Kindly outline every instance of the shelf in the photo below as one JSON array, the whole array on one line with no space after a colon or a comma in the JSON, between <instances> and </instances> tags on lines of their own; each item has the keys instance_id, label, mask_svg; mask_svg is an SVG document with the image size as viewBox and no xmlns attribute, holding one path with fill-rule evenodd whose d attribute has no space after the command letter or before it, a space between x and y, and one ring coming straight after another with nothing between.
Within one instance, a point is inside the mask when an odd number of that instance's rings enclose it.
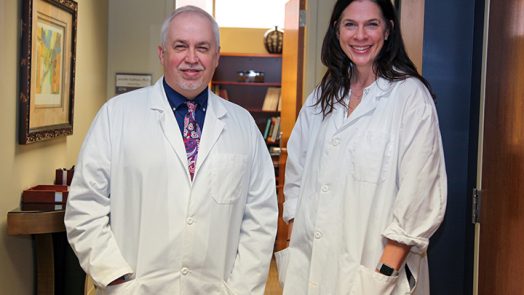
<instances>
[{"instance_id":1,"label":"shelf","mask_svg":"<svg viewBox=\"0 0 524 295\"><path fill-rule=\"evenodd\" d=\"M276 115L280 114L280 111L269 111L265 110L257 109L248 108L247 110L251 113L255 113L271 115Z\"/></svg>"},{"instance_id":2,"label":"shelf","mask_svg":"<svg viewBox=\"0 0 524 295\"><path fill-rule=\"evenodd\" d=\"M281 58L282 56L282 54L259 53L240 53L226 52L228 53L221 52L220 55L222 57L247 57L266 58Z\"/></svg>"},{"instance_id":3,"label":"shelf","mask_svg":"<svg viewBox=\"0 0 524 295\"><path fill-rule=\"evenodd\" d=\"M228 85L247 86L254 86L273 87L280 87L282 83L276 82L247 82L227 81L212 81L212 84L217 85Z\"/></svg>"}]
</instances>

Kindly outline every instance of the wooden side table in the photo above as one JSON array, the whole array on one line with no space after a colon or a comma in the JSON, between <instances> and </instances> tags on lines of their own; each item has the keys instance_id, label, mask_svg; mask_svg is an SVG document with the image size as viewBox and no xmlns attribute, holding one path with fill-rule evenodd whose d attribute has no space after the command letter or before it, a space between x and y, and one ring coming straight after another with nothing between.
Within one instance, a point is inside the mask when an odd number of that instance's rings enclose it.
<instances>
[{"instance_id":1,"label":"wooden side table","mask_svg":"<svg viewBox=\"0 0 524 295\"><path fill-rule=\"evenodd\" d=\"M54 253L53 248L53 238L52 233L65 232L64 217L64 206L56 205L34 209L27 210L19 208L9 211L7 217L7 231L8 235L31 235L32 239L34 256L35 270L35 286L36 294L55 295Z\"/></svg>"}]
</instances>

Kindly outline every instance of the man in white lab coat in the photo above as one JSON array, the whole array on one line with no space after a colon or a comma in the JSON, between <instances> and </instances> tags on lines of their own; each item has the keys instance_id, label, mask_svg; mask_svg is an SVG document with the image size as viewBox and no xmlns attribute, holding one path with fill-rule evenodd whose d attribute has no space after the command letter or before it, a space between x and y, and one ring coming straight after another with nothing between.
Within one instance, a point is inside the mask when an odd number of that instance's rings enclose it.
<instances>
[{"instance_id":1,"label":"man in white lab coat","mask_svg":"<svg viewBox=\"0 0 524 295\"><path fill-rule=\"evenodd\" d=\"M277 209L274 171L271 159L259 130L247 111L213 94L207 87L218 64L219 56L219 39L218 26L211 16L199 8L188 6L178 9L164 22L158 54L165 74L154 85L112 98L101 109L94 120L81 149L67 205L65 220L68 238L83 268L92 278L100 294L263 294L276 233ZM189 152L188 143L193 144L193 152Z\"/></svg>"}]
</instances>

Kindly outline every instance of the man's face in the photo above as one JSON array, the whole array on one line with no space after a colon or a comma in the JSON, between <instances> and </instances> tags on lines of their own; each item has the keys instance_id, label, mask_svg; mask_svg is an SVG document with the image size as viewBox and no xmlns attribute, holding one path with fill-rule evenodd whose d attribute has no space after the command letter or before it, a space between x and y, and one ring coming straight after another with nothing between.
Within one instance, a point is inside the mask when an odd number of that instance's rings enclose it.
<instances>
[{"instance_id":1,"label":"man's face","mask_svg":"<svg viewBox=\"0 0 524 295\"><path fill-rule=\"evenodd\" d=\"M197 13L186 12L176 16L171 22L167 34L166 43L159 47L158 50L160 61L163 66L165 79L168 85L188 99L193 99L206 88L211 80L215 70L218 65L219 55L219 45L216 43L211 24L207 18Z\"/></svg>"}]
</instances>

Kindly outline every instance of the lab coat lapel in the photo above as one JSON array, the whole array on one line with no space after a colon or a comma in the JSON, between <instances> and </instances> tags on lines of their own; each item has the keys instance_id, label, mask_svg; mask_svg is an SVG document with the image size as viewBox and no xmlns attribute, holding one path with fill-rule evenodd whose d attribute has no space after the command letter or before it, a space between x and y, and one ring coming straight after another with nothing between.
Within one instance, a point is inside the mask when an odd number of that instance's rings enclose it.
<instances>
[{"instance_id":1,"label":"lab coat lapel","mask_svg":"<svg viewBox=\"0 0 524 295\"><path fill-rule=\"evenodd\" d=\"M364 98L350 116L348 121L347 119L345 124L342 125L350 124L355 121L369 113L373 111L376 107L376 101L375 97L373 97L366 95Z\"/></svg>"},{"instance_id":2,"label":"lab coat lapel","mask_svg":"<svg viewBox=\"0 0 524 295\"><path fill-rule=\"evenodd\" d=\"M220 98L210 91L209 90L208 106L206 113L204 126L198 152L195 175L196 179L199 169L205 161L211 150L217 141L224 128L225 124L223 118L226 114L226 110L223 105Z\"/></svg>"},{"instance_id":3,"label":"lab coat lapel","mask_svg":"<svg viewBox=\"0 0 524 295\"><path fill-rule=\"evenodd\" d=\"M169 143L175 153L181 164L185 169L188 179L190 178L188 169L187 155L180 130L176 119L167 99L162 83L163 77L161 77L155 84L155 89L151 98L150 108L159 112L159 123L166 139Z\"/></svg>"},{"instance_id":4,"label":"lab coat lapel","mask_svg":"<svg viewBox=\"0 0 524 295\"><path fill-rule=\"evenodd\" d=\"M378 78L373 84L364 90L365 92L363 99L358 106L346 121L343 125L343 129L344 128L356 122L360 118L369 114L374 111L378 104L382 95L390 89L390 83L386 80L382 78Z\"/></svg>"}]
</instances>

